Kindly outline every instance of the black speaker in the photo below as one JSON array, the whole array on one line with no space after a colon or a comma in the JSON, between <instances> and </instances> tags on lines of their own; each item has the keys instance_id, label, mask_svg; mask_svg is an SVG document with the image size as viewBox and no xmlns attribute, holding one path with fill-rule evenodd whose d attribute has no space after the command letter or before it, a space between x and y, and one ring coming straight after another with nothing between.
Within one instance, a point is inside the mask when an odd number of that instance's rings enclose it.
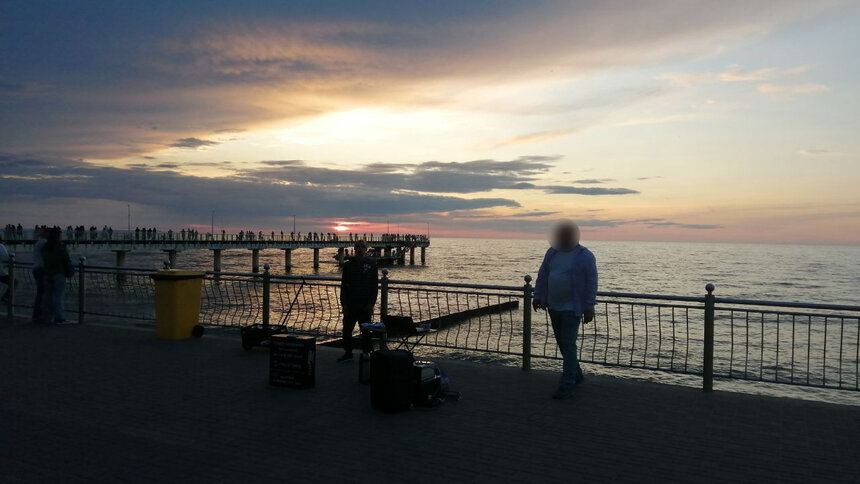
<instances>
[{"instance_id":1,"label":"black speaker","mask_svg":"<svg viewBox=\"0 0 860 484\"><path fill-rule=\"evenodd\" d=\"M371 403L374 408L386 412L397 412L407 410L411 407L415 392L415 376L413 364L414 360L412 353L404 350L380 350L371 353Z\"/></svg>"}]
</instances>

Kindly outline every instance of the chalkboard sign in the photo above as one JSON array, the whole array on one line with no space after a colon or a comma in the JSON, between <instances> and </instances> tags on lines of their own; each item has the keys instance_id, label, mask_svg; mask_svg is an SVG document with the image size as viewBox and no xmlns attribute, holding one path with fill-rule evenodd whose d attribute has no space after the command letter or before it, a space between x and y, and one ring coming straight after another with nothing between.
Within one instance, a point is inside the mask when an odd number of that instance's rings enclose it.
<instances>
[{"instance_id":1,"label":"chalkboard sign","mask_svg":"<svg viewBox=\"0 0 860 484\"><path fill-rule=\"evenodd\" d=\"M270 339L270 368L269 377L270 385L299 388L312 388L315 384L315 357L316 343L314 337L306 336L295 336L284 334L275 334Z\"/></svg>"}]
</instances>

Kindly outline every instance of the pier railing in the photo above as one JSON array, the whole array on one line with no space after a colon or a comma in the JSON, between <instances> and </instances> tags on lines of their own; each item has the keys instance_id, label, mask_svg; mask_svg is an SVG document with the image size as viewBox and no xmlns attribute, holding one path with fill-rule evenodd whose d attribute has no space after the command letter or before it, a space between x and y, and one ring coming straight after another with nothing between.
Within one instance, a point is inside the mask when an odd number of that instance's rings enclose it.
<instances>
[{"instance_id":1,"label":"pier railing","mask_svg":"<svg viewBox=\"0 0 860 484\"><path fill-rule=\"evenodd\" d=\"M717 298L710 284L705 294L693 297L609 292L599 292L594 322L580 326L578 346L581 361L588 364L700 375L704 391L711 391L714 377L860 391L860 306L795 303ZM531 310L532 284L528 276L523 286L508 286L396 280L383 275L374 315L409 315L418 323L435 330L422 343L422 350L451 357L481 358L483 354L527 369L560 359L548 314ZM237 327L260 323L283 324L292 330L330 339L340 338L342 316L339 300L339 277L275 275L266 270L262 273L206 272L201 303L201 324L212 326ZM105 317L113 320L148 321L155 320L153 269L89 266L81 259L76 275L69 279L66 295L66 313L82 322ZM11 289L6 312L11 315L32 307L36 284L28 264L16 264L13 259L9 265Z\"/></svg>"}]
</instances>

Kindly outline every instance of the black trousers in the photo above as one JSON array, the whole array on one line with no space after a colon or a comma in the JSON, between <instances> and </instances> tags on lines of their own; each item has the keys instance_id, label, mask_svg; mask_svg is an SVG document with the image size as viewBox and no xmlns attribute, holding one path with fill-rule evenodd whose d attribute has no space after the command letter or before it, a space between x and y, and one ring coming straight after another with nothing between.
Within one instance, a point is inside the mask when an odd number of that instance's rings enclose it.
<instances>
[{"instance_id":1,"label":"black trousers","mask_svg":"<svg viewBox=\"0 0 860 484\"><path fill-rule=\"evenodd\" d=\"M357 323L362 323L371 322L372 318L372 309L367 309L368 305L356 307L343 306L343 344L345 352L352 353L353 346L352 335Z\"/></svg>"}]
</instances>

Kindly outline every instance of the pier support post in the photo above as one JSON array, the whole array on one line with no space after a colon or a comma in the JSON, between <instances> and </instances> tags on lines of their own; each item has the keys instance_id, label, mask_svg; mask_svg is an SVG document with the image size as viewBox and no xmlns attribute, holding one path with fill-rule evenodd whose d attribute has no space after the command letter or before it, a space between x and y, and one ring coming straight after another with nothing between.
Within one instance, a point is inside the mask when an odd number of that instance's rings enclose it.
<instances>
[{"instance_id":1,"label":"pier support post","mask_svg":"<svg viewBox=\"0 0 860 484\"><path fill-rule=\"evenodd\" d=\"M705 297L704 325L703 372L703 391L708 393L713 391L714 334L715 314L715 297L713 293L715 286L709 283L706 286L707 293Z\"/></svg>"},{"instance_id":2,"label":"pier support post","mask_svg":"<svg viewBox=\"0 0 860 484\"><path fill-rule=\"evenodd\" d=\"M530 370L531 366L531 343L532 321L531 322L533 289L531 283L532 279L530 275L525 275L524 278L525 283L523 287L523 324L522 347L522 370Z\"/></svg>"},{"instance_id":3,"label":"pier support post","mask_svg":"<svg viewBox=\"0 0 860 484\"><path fill-rule=\"evenodd\" d=\"M252 272L254 273L258 273L259 271L259 249L251 249L252 253Z\"/></svg>"},{"instance_id":4,"label":"pier support post","mask_svg":"<svg viewBox=\"0 0 860 484\"><path fill-rule=\"evenodd\" d=\"M426 263L426 247L421 247L420 250L420 261L421 265L425 265Z\"/></svg>"},{"instance_id":5,"label":"pier support post","mask_svg":"<svg viewBox=\"0 0 860 484\"><path fill-rule=\"evenodd\" d=\"M405 247L401 247L400 249L399 247L398 259L397 261L399 265L405 265L406 257L406 252Z\"/></svg>"},{"instance_id":6,"label":"pier support post","mask_svg":"<svg viewBox=\"0 0 860 484\"><path fill-rule=\"evenodd\" d=\"M285 272L290 272L292 267L292 249L284 249L284 262Z\"/></svg>"},{"instance_id":7,"label":"pier support post","mask_svg":"<svg viewBox=\"0 0 860 484\"><path fill-rule=\"evenodd\" d=\"M344 265L345 257L345 249L342 247L340 247L337 254L338 258L338 263L339 267Z\"/></svg>"},{"instance_id":8,"label":"pier support post","mask_svg":"<svg viewBox=\"0 0 860 484\"><path fill-rule=\"evenodd\" d=\"M413 246L414 247L410 247L410 265L415 265L415 247Z\"/></svg>"},{"instance_id":9,"label":"pier support post","mask_svg":"<svg viewBox=\"0 0 860 484\"><path fill-rule=\"evenodd\" d=\"M220 274L219 274L222 270L222 249L213 249L213 265L214 279L216 283L220 281Z\"/></svg>"},{"instance_id":10,"label":"pier support post","mask_svg":"<svg viewBox=\"0 0 860 484\"><path fill-rule=\"evenodd\" d=\"M126 262L126 258L127 250L114 250L116 256L115 261L115 267L121 267L125 266ZM118 284L122 284L125 280L125 275L121 270L117 270L116 276L116 280Z\"/></svg>"},{"instance_id":11,"label":"pier support post","mask_svg":"<svg viewBox=\"0 0 860 484\"><path fill-rule=\"evenodd\" d=\"M318 248L314 248L313 251L313 268L315 269L319 269L319 255L320 249Z\"/></svg>"},{"instance_id":12,"label":"pier support post","mask_svg":"<svg viewBox=\"0 0 860 484\"><path fill-rule=\"evenodd\" d=\"M168 265L170 269L175 269L176 266L177 250L173 249L165 249L164 252L167 252L168 256Z\"/></svg>"}]
</instances>

